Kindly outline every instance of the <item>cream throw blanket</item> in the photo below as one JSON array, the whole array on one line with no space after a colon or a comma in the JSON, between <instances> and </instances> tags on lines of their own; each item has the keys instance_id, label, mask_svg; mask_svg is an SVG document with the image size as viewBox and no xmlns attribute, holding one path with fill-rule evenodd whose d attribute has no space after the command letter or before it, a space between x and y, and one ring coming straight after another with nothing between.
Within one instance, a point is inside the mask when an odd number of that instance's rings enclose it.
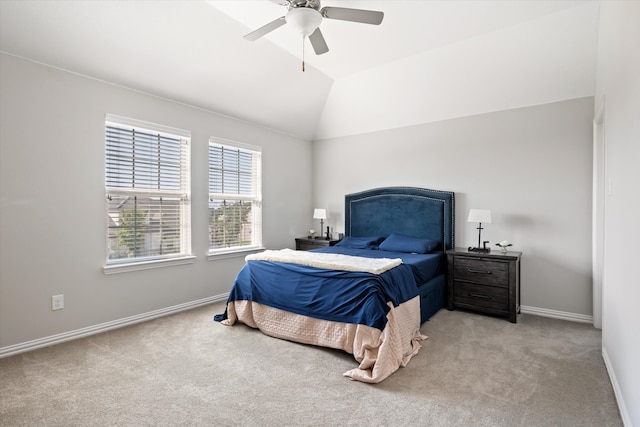
<instances>
[{"instance_id":1,"label":"cream throw blanket","mask_svg":"<svg viewBox=\"0 0 640 427\"><path fill-rule=\"evenodd\" d=\"M394 259L388 258L369 258L338 254L301 251L297 251L289 249L281 250L267 250L261 253L253 254L246 256L245 260L248 261L256 260L281 262L299 264L309 266L329 269L349 271L366 272L378 275L401 264L402 260L398 258Z\"/></svg>"}]
</instances>

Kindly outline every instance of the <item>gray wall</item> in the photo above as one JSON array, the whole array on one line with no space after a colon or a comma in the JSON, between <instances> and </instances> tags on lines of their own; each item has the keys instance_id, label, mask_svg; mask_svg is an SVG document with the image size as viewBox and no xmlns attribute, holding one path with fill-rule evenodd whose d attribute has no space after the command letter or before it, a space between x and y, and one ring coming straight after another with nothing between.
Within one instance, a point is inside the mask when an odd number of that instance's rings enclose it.
<instances>
[{"instance_id":1,"label":"gray wall","mask_svg":"<svg viewBox=\"0 0 640 427\"><path fill-rule=\"evenodd\" d=\"M490 240L492 245L503 240L512 241L514 250L522 251L522 304L531 308L555 311L562 315L575 315L578 320L588 321L592 315L591 273L591 201L593 97L572 100L353 136L314 141L313 150L314 207L327 207L332 215L328 223L338 231L343 230L344 194L376 187L401 185L456 191L456 246L477 245L477 224L468 224L466 220L470 208L492 209L493 223L484 225L483 240Z\"/></svg>"},{"instance_id":2,"label":"gray wall","mask_svg":"<svg viewBox=\"0 0 640 427\"><path fill-rule=\"evenodd\" d=\"M311 206L311 143L243 122L2 54L0 64L0 195L0 348L227 293L244 260L243 256L207 262L207 143L211 135L261 146L263 150L263 218L264 244L271 248L293 247L295 237L306 233ZM104 187L104 113L110 113L192 131L192 245L197 259L193 264L105 276L102 270L106 255L106 211ZM65 294L65 309L51 312L51 295Z\"/></svg>"},{"instance_id":3,"label":"gray wall","mask_svg":"<svg viewBox=\"0 0 640 427\"><path fill-rule=\"evenodd\" d=\"M206 261L206 149L208 137L212 135L263 146L264 192L264 243L270 248L291 247L294 238L317 224L310 218L312 207L328 207L331 217L327 222L339 232L343 226L343 194L386 185L414 185L457 192L457 242L460 247L476 243L475 225L465 223L468 208L489 208L493 210L494 224L487 224L483 236L493 243L507 239L524 252L522 276L522 303L526 306L586 316L591 315L590 238L591 120L593 116L593 100L589 98L487 114L350 137L330 139L310 143L226 117L4 55L1 62L1 192L0 348L226 293L244 258ZM102 273L104 258L104 116L106 112L192 130L193 250L198 257L195 264L107 276ZM65 294L65 310L51 312L50 295Z\"/></svg>"},{"instance_id":4,"label":"gray wall","mask_svg":"<svg viewBox=\"0 0 640 427\"><path fill-rule=\"evenodd\" d=\"M640 280L638 276L637 246L640 241L640 229L638 225L640 205L640 52L637 45L640 38L640 2L616 1L601 2L595 103L598 107L604 104L603 125L604 129L605 165L604 182L600 184L606 189L604 199L604 264L602 328L603 356L610 375L623 420L627 426L640 426L640 311L637 303L640 298Z\"/></svg>"}]
</instances>

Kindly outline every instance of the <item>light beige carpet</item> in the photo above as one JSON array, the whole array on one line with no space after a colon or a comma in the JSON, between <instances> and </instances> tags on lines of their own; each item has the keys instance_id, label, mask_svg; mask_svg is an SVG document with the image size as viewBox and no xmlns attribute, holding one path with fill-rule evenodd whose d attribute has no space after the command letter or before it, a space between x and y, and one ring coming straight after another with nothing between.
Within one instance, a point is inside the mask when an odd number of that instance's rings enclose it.
<instances>
[{"instance_id":1,"label":"light beige carpet","mask_svg":"<svg viewBox=\"0 0 640 427\"><path fill-rule=\"evenodd\" d=\"M441 310L421 328L428 337L418 355L406 366L378 385L352 382L341 374L357 364L347 353L277 340L243 325L228 327L212 321L213 315L222 312L224 305L219 303L156 320L0 360L0 426L285 426L292 425L414 426L622 426L622 422L600 352L601 332L588 325L521 314L516 325L504 320L466 312Z\"/></svg>"}]
</instances>

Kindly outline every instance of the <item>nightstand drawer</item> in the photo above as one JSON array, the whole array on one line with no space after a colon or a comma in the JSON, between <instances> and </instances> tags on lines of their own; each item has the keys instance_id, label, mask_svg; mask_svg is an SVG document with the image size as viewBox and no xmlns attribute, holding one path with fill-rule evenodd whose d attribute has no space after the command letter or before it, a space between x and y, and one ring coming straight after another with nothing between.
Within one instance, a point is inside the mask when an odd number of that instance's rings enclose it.
<instances>
[{"instance_id":1,"label":"nightstand drawer","mask_svg":"<svg viewBox=\"0 0 640 427\"><path fill-rule=\"evenodd\" d=\"M299 250L309 250L316 249L329 246L328 243L325 243L321 241L315 241L307 240L309 241L305 241L299 242Z\"/></svg>"},{"instance_id":2,"label":"nightstand drawer","mask_svg":"<svg viewBox=\"0 0 640 427\"><path fill-rule=\"evenodd\" d=\"M454 267L454 280L460 280L482 284L508 287L509 282L509 266L507 262L497 261L479 258L467 258L459 256L455 258Z\"/></svg>"},{"instance_id":3,"label":"nightstand drawer","mask_svg":"<svg viewBox=\"0 0 640 427\"><path fill-rule=\"evenodd\" d=\"M508 288L502 287L479 285L463 282L456 282L454 288L453 303L459 306L466 306L496 310L507 312L509 311L509 301Z\"/></svg>"},{"instance_id":4,"label":"nightstand drawer","mask_svg":"<svg viewBox=\"0 0 640 427\"><path fill-rule=\"evenodd\" d=\"M341 240L335 239L330 240L322 239L300 238L295 238L296 246L296 250L310 250L333 246Z\"/></svg>"}]
</instances>

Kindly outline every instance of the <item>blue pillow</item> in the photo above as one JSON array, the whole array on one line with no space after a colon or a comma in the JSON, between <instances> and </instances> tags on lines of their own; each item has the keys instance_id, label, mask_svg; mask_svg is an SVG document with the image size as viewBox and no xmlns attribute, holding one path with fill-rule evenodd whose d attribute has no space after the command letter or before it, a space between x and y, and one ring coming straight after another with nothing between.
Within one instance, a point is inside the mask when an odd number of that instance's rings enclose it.
<instances>
[{"instance_id":1,"label":"blue pillow","mask_svg":"<svg viewBox=\"0 0 640 427\"><path fill-rule=\"evenodd\" d=\"M385 238L381 237L362 237L346 236L339 242L334 246L338 246L359 249L373 249L377 248L379 243Z\"/></svg>"},{"instance_id":2,"label":"blue pillow","mask_svg":"<svg viewBox=\"0 0 640 427\"><path fill-rule=\"evenodd\" d=\"M392 234L379 245L379 249L382 250L394 252L403 252L424 254L429 253L438 247L439 242L433 240L417 238L396 234Z\"/></svg>"}]
</instances>

